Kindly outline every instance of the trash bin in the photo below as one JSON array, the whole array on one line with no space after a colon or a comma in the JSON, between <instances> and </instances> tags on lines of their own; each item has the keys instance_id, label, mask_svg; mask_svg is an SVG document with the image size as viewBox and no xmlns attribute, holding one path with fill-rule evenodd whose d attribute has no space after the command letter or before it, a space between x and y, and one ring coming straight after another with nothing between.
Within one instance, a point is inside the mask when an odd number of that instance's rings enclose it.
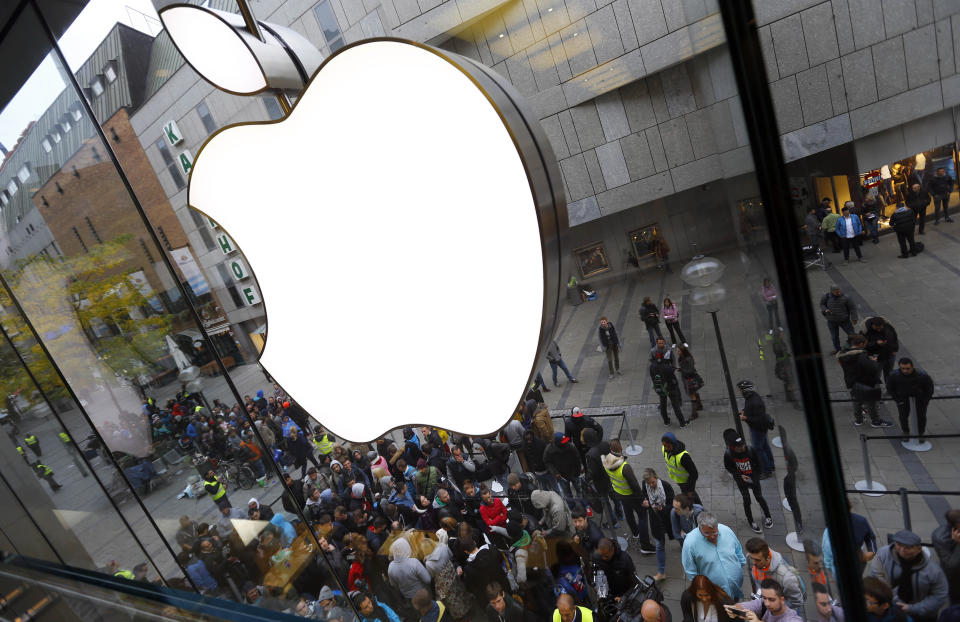
<instances>
[{"instance_id":1,"label":"trash bin","mask_svg":"<svg viewBox=\"0 0 960 622\"><path fill-rule=\"evenodd\" d=\"M576 287L568 287L567 292L568 301L571 305L576 306L583 302L582 298L580 294L580 289L577 285Z\"/></svg>"}]
</instances>

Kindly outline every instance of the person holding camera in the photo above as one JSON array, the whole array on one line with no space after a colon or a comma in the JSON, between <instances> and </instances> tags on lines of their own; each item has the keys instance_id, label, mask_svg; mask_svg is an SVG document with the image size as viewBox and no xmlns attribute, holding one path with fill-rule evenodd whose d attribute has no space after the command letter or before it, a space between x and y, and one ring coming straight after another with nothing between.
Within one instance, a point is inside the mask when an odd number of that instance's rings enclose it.
<instances>
[{"instance_id":1,"label":"person holding camera","mask_svg":"<svg viewBox=\"0 0 960 622\"><path fill-rule=\"evenodd\" d=\"M782 586L775 579L767 578L760 583L761 599L742 602L736 605L728 605L724 607L731 618L751 622L803 622L803 618L794 610L787 606Z\"/></svg>"}]
</instances>

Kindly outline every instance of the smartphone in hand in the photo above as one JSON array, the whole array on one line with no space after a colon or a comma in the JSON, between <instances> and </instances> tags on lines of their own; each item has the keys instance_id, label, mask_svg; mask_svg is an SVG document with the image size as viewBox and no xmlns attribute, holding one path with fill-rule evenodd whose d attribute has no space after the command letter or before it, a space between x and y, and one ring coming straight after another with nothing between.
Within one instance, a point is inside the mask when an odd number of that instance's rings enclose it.
<instances>
[{"instance_id":1,"label":"smartphone in hand","mask_svg":"<svg viewBox=\"0 0 960 622\"><path fill-rule=\"evenodd\" d=\"M741 619L746 619L746 611L735 606L731 605L724 605L724 607L730 617Z\"/></svg>"}]
</instances>

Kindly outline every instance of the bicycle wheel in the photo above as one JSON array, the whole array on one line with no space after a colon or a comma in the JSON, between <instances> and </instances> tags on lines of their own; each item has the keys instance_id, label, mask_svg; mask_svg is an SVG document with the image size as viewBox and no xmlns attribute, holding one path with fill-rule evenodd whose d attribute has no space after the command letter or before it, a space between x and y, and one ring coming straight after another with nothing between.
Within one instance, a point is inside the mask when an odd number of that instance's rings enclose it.
<instances>
[{"instance_id":1,"label":"bicycle wheel","mask_svg":"<svg viewBox=\"0 0 960 622\"><path fill-rule=\"evenodd\" d=\"M252 488L256 481L256 478L254 473L250 467L246 465L242 465L238 469L236 473L238 483L241 488L246 489Z\"/></svg>"}]
</instances>

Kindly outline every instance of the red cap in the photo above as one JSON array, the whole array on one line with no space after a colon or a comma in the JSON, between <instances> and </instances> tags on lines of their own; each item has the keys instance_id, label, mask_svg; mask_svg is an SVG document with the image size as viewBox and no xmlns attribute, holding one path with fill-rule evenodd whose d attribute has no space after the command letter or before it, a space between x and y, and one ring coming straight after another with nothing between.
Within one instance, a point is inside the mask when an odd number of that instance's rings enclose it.
<instances>
[{"instance_id":1,"label":"red cap","mask_svg":"<svg viewBox=\"0 0 960 622\"><path fill-rule=\"evenodd\" d=\"M290 406L290 402L286 401L281 405L285 408L289 408Z\"/></svg>"}]
</instances>

